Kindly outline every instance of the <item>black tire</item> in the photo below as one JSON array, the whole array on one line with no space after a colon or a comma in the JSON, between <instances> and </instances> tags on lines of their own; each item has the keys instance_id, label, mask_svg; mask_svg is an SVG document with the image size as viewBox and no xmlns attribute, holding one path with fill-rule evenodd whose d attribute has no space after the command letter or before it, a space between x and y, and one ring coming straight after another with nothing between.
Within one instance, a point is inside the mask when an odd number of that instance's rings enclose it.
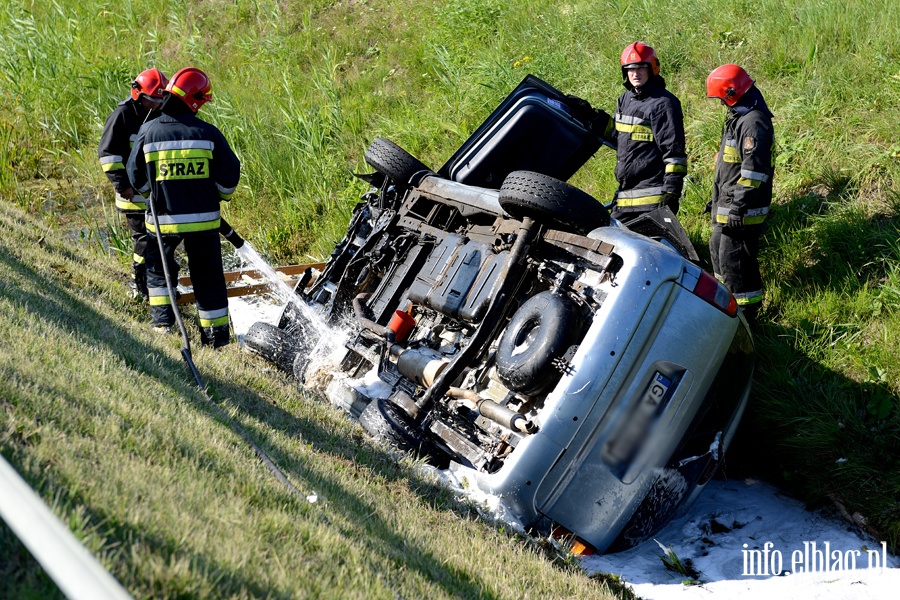
<instances>
[{"instance_id":1,"label":"black tire","mask_svg":"<svg viewBox=\"0 0 900 600\"><path fill-rule=\"evenodd\" d=\"M368 164L398 184L407 184L414 175L422 171L431 171L428 167L416 158L391 141L385 138L376 138L365 152L365 159Z\"/></svg>"},{"instance_id":2,"label":"black tire","mask_svg":"<svg viewBox=\"0 0 900 600\"><path fill-rule=\"evenodd\" d=\"M285 331L265 322L255 322L244 336L244 344L252 352L275 364L278 368L287 373L293 374L293 365L297 352L302 349L302 341Z\"/></svg>"},{"instance_id":3,"label":"black tire","mask_svg":"<svg viewBox=\"0 0 900 600\"><path fill-rule=\"evenodd\" d=\"M562 372L552 363L563 356L573 344L577 344L583 334L584 320L578 307L570 300L547 290L531 297L516 311L502 335L497 349L496 358L497 373L500 379L509 389L528 395L538 394L556 382Z\"/></svg>"},{"instance_id":4,"label":"black tire","mask_svg":"<svg viewBox=\"0 0 900 600\"><path fill-rule=\"evenodd\" d=\"M528 217L557 229L578 233L583 235L597 228L608 226L610 222L609 212L601 203L585 192L563 181L539 173L528 171L513 171L505 179L500 189L499 202L506 212L516 218Z\"/></svg>"},{"instance_id":5,"label":"black tire","mask_svg":"<svg viewBox=\"0 0 900 600\"><path fill-rule=\"evenodd\" d=\"M449 463L449 457L427 440L417 431L413 422L403 411L389 400L381 398L374 398L365 408L360 415L359 422L365 431L374 438L386 441L391 447L406 453L410 453L423 458L430 464L438 468L445 468Z\"/></svg>"}]
</instances>

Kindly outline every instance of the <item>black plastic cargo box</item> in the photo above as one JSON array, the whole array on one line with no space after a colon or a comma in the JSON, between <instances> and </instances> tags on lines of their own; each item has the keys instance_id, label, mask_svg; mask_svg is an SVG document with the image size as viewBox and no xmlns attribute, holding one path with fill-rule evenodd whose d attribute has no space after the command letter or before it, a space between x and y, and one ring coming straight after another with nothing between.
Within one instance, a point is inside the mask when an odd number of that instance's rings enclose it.
<instances>
[{"instance_id":1,"label":"black plastic cargo box","mask_svg":"<svg viewBox=\"0 0 900 600\"><path fill-rule=\"evenodd\" d=\"M493 112L438 172L441 177L469 185L499 189L506 175L515 170L535 171L564 181L573 175L605 142L591 130L589 124L577 116L579 112L570 99L549 84L532 75L528 75Z\"/></svg>"}]
</instances>

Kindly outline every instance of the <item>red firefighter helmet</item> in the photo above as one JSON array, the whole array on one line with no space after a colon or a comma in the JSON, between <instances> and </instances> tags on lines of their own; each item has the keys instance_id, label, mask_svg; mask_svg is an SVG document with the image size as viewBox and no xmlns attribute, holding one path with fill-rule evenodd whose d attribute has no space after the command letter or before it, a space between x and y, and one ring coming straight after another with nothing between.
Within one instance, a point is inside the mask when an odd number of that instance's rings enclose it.
<instances>
[{"instance_id":1,"label":"red firefighter helmet","mask_svg":"<svg viewBox=\"0 0 900 600\"><path fill-rule=\"evenodd\" d=\"M199 69L192 67L188 67L180 70L173 76L166 87L167 91L177 96L186 103L191 110L196 113L201 106L212 99L211 90L211 84L207 75Z\"/></svg>"},{"instance_id":2,"label":"red firefighter helmet","mask_svg":"<svg viewBox=\"0 0 900 600\"><path fill-rule=\"evenodd\" d=\"M660 62L653 48L642 42L635 42L624 48L620 60L623 72L623 79L626 75L625 71L630 67L634 65L646 66L650 67L653 75L659 75L660 69Z\"/></svg>"},{"instance_id":3,"label":"red firefighter helmet","mask_svg":"<svg viewBox=\"0 0 900 600\"><path fill-rule=\"evenodd\" d=\"M166 76L161 71L156 68L152 68L143 71L131 82L131 95L134 100L139 100L141 93L155 99L162 99L164 91L168 83Z\"/></svg>"},{"instance_id":4,"label":"red firefighter helmet","mask_svg":"<svg viewBox=\"0 0 900 600\"><path fill-rule=\"evenodd\" d=\"M750 88L755 83L743 68L734 64L726 64L718 67L711 72L706 80L707 98L720 98L727 106L734 106Z\"/></svg>"}]
</instances>

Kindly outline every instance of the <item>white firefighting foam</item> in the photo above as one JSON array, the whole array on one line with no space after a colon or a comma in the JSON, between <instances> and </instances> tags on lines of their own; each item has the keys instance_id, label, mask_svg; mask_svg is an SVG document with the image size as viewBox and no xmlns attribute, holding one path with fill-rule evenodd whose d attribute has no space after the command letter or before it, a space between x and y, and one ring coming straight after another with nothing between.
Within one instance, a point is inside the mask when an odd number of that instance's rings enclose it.
<instances>
[{"instance_id":1,"label":"white firefighting foam","mask_svg":"<svg viewBox=\"0 0 900 600\"><path fill-rule=\"evenodd\" d=\"M303 320L302 324L287 323L285 331L302 335L311 340L315 340L314 345L308 352L309 362L306 368L307 381L326 384L331 372L341 358L342 350L349 336L348 329L330 326L321 316L306 303L300 300L294 291L260 255L248 241L235 250L237 255L261 274L269 283L271 291L280 301L266 318L259 318L254 321L263 321L276 325L283 309L288 303L292 303ZM247 330L239 331L235 328L235 335L242 336ZM232 301L230 307L239 304ZM310 387L319 387L317 383ZM235 312L233 307L230 312Z\"/></svg>"}]
</instances>

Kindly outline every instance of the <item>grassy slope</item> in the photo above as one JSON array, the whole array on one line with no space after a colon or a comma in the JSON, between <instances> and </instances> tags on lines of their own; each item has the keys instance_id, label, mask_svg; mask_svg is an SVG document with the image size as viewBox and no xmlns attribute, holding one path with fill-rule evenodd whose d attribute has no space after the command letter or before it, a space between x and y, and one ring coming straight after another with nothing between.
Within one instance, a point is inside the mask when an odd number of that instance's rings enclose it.
<instances>
[{"instance_id":1,"label":"grassy slope","mask_svg":"<svg viewBox=\"0 0 900 600\"><path fill-rule=\"evenodd\" d=\"M895 34L900 8L893 0L848 3L841 0L678 0L665 4L623 0L559 2L366 0L286 2L262 0L144 3L83 0L77 3L36 0L23 8L10 4L0 14L0 197L33 213L46 213L52 227L80 229L89 238L108 229L96 201L109 202L111 193L96 165L94 150L102 122L135 73L151 63L170 73L189 63L205 68L213 78L215 102L203 108L204 116L220 125L237 149L244 164L242 187L226 216L276 263L326 256L363 187L349 173L366 169L361 153L372 138L386 135L437 168L486 114L529 71L610 111L619 92L618 53L626 43L642 38L658 49L669 86L683 100L691 165L681 218L702 253L710 226L698 213L708 197L723 110L704 98L703 80L710 69L724 62L739 62L753 74L774 112L779 146L775 209L761 259L769 293L759 334L760 361L753 401L740 441L751 468L797 488L812 503L827 503L829 494L866 516L879 537L896 545L900 535L900 223L900 146L896 141L896 106L900 105L900 43ZM603 149L572 181L603 200L613 192L612 153Z\"/></svg>"},{"instance_id":2,"label":"grassy slope","mask_svg":"<svg viewBox=\"0 0 900 600\"><path fill-rule=\"evenodd\" d=\"M260 361L231 347L217 354L194 343L196 362L218 405L210 405L194 387L179 356L180 338L153 334L144 324L143 311L126 301L117 262L62 240L44 224L3 202L0 206L0 443L1 451L135 597L353 597L362 598L519 597L523 588L530 597L606 597L605 585L589 579L534 545L479 520L471 508L457 505L452 496L416 474L413 464L400 465L366 439L357 425L327 404L301 397L291 384ZM5 529L0 534L0 577L4 582L3 598L54 595L52 586ZM316 504L290 495L265 469L246 443L231 430L223 411L227 411L278 464L302 493L318 493Z\"/></svg>"}]
</instances>

